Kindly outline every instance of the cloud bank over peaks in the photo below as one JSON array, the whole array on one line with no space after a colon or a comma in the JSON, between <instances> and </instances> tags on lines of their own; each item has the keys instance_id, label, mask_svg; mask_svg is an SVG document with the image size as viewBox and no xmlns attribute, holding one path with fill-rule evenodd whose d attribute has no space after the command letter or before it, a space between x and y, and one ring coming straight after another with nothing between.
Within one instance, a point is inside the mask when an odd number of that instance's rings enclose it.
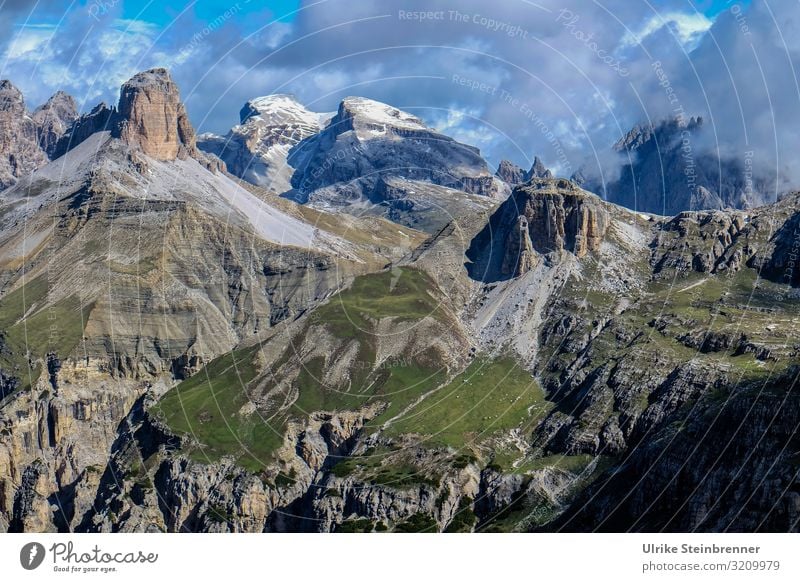
<instances>
[{"instance_id":1,"label":"cloud bank over peaks","mask_svg":"<svg viewBox=\"0 0 800 582\"><path fill-rule=\"evenodd\" d=\"M610 0L589 3L579 0L512 0L490 4L477 0L457 2L406 0L352 2L344 0L308 1L271 10L246 3L204 3L201 11L192 5L168 2L167 18L157 19L133 2L107 2L103 13L93 18L91 3L76 3L68 13L59 3L6 2L0 9L0 22L8 29L0 63L0 77L12 79L24 92L30 107L42 102L59 88L71 92L85 111L100 100L114 101L120 84L138 70L167 65L179 84L193 122L202 131L227 132L243 103L259 95L290 92L313 111L331 111L348 95L362 95L408 110L436 128L479 147L493 164L505 157L527 168L536 156L563 175L580 168L612 178L623 160L608 151L635 123L651 124L680 115L704 117L704 130L693 137L693 154L714 153L738 159L751 151L754 167L793 184L800 183L800 169L791 157L800 145L800 85L797 80L800 4L791 0L759 0L692 4L683 0Z\"/></svg>"}]
</instances>

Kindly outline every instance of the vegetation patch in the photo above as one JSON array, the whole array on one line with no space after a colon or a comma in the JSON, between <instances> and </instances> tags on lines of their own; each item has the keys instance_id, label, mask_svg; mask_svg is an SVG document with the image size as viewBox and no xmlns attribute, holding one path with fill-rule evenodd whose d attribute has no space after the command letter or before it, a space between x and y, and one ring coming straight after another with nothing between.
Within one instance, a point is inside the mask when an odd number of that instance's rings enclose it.
<instances>
[{"instance_id":1,"label":"vegetation patch","mask_svg":"<svg viewBox=\"0 0 800 582\"><path fill-rule=\"evenodd\" d=\"M435 519L427 514L418 513L399 523L395 526L394 531L400 533L426 533L436 532L438 529L438 525Z\"/></svg>"},{"instance_id":2,"label":"vegetation patch","mask_svg":"<svg viewBox=\"0 0 800 582\"><path fill-rule=\"evenodd\" d=\"M532 379L531 375L510 358L488 360L479 358L447 385L419 403L387 428L387 434L394 435L413 433L427 436L429 442L460 448L483 439L498 432L515 428L523 424L532 426L538 423L553 406L547 401L540 386Z\"/></svg>"},{"instance_id":3,"label":"vegetation patch","mask_svg":"<svg viewBox=\"0 0 800 582\"><path fill-rule=\"evenodd\" d=\"M465 496L460 499L455 515L444 531L447 533L467 533L472 531L477 521L477 519L472 509L472 499Z\"/></svg>"},{"instance_id":4,"label":"vegetation patch","mask_svg":"<svg viewBox=\"0 0 800 582\"><path fill-rule=\"evenodd\" d=\"M42 366L39 362L45 360L48 353L53 353L62 360L73 352L82 339L86 323L94 304L82 305L80 299L74 295L46 307L42 304L47 299L48 287L45 277L37 277L0 299L0 368L5 374L20 379L18 390L26 390L36 383L42 371Z\"/></svg>"},{"instance_id":5,"label":"vegetation patch","mask_svg":"<svg viewBox=\"0 0 800 582\"><path fill-rule=\"evenodd\" d=\"M316 309L312 317L313 322L326 325L336 336L342 338L357 337L360 332L372 330L374 320L391 317L396 318L397 322L419 320L428 316L438 317L439 307L437 299L432 295L431 290L436 288L435 283L421 270L409 268L396 268L391 270L362 276L355 279L351 287L334 296L329 302Z\"/></svg>"},{"instance_id":6,"label":"vegetation patch","mask_svg":"<svg viewBox=\"0 0 800 582\"><path fill-rule=\"evenodd\" d=\"M410 463L394 456L397 451L384 447L370 448L364 455L344 458L331 468L331 472L337 477L342 478L357 474L359 480L375 485L385 486L400 489L404 489L426 485L436 488L440 485L440 476L426 474Z\"/></svg>"},{"instance_id":7,"label":"vegetation patch","mask_svg":"<svg viewBox=\"0 0 800 582\"><path fill-rule=\"evenodd\" d=\"M431 350L420 354L398 354L397 359L383 362L376 362L376 327L378 320L388 318L400 326L430 317L440 321L445 317L432 291L437 286L424 272L409 268L397 268L390 271L366 275L356 278L351 287L334 296L328 303L316 309L310 318L305 334L312 334L315 327L323 326L337 338L356 342L358 356L349 371L349 377L345 385L330 385L324 358L318 357L303 363L302 369L296 381L299 396L293 407L294 414L301 415L320 410L353 410L376 401L386 402L388 408L372 422L373 427L379 425L425 394L442 384L447 376L439 354ZM336 361L340 354L332 354L329 365Z\"/></svg>"},{"instance_id":8,"label":"vegetation patch","mask_svg":"<svg viewBox=\"0 0 800 582\"><path fill-rule=\"evenodd\" d=\"M200 462L214 462L226 455L233 455L239 464L248 470L255 472L261 470L271 460L273 452L283 443L284 419L265 420L257 412L249 415L243 415L239 412L249 400L247 388L259 372L254 359L260 346L256 346L234 351L212 361L205 368L169 391L150 412L161 417L176 434L191 437L199 445L190 451L190 457Z\"/></svg>"}]
</instances>

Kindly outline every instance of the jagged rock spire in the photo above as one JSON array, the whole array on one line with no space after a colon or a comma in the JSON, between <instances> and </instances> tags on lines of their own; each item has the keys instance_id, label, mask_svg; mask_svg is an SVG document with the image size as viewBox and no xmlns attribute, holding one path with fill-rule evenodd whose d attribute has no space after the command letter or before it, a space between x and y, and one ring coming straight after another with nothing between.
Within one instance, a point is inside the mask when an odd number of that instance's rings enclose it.
<instances>
[{"instance_id":1,"label":"jagged rock spire","mask_svg":"<svg viewBox=\"0 0 800 582\"><path fill-rule=\"evenodd\" d=\"M529 180L533 178L552 178L553 176L552 172L547 168L538 156L535 156L534 162L531 168L526 176L526 180Z\"/></svg>"}]
</instances>

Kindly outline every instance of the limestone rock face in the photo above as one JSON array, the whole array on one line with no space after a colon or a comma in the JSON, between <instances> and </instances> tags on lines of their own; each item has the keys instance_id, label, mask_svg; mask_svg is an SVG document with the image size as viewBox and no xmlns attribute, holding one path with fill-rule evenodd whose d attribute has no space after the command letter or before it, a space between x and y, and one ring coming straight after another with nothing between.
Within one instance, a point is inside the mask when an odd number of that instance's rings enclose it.
<instances>
[{"instance_id":1,"label":"limestone rock face","mask_svg":"<svg viewBox=\"0 0 800 582\"><path fill-rule=\"evenodd\" d=\"M536 156L533 163L531 168L526 175L526 180L530 180L534 178L552 178L553 176L552 172L547 168L538 156Z\"/></svg>"},{"instance_id":2,"label":"limestone rock face","mask_svg":"<svg viewBox=\"0 0 800 582\"><path fill-rule=\"evenodd\" d=\"M580 258L590 252L598 249L608 226L608 216L599 199L584 192L567 180L535 179L531 184L521 187L515 193L515 204L521 208L521 215L528 220L528 231L534 248L538 251L544 253L555 251L568 250Z\"/></svg>"},{"instance_id":3,"label":"limestone rock face","mask_svg":"<svg viewBox=\"0 0 800 582\"><path fill-rule=\"evenodd\" d=\"M63 531L77 525L78 517L91 508L98 480L106 463L115 435L108 427L116 427L146 388L143 382L115 381L112 388L92 366L79 363L69 365L58 372L61 388L56 395L46 379L40 378L29 394L19 394L6 401L0 415L0 429L4 435L0 445L0 514L4 514L10 531ZM75 493L69 496L61 495L61 510L54 508L48 500L64 487L68 487Z\"/></svg>"},{"instance_id":4,"label":"limestone rock face","mask_svg":"<svg viewBox=\"0 0 800 582\"><path fill-rule=\"evenodd\" d=\"M517 277L529 271L535 267L538 262L538 255L534 249L529 234L529 226L526 216L520 215L517 219L518 228L510 230L506 239L506 252L503 257L503 262L501 270L504 275L510 275L513 277Z\"/></svg>"},{"instance_id":5,"label":"limestone rock face","mask_svg":"<svg viewBox=\"0 0 800 582\"><path fill-rule=\"evenodd\" d=\"M40 148L36 124L27 113L22 93L8 81L2 80L0 84L0 190L16 183L17 179L31 172L48 161L44 151Z\"/></svg>"},{"instance_id":6,"label":"limestone rock face","mask_svg":"<svg viewBox=\"0 0 800 582\"><path fill-rule=\"evenodd\" d=\"M514 163L504 159L500 162L497 170L495 174L496 176L508 184L514 186L522 183L525 179L525 171Z\"/></svg>"},{"instance_id":7,"label":"limestone rock face","mask_svg":"<svg viewBox=\"0 0 800 582\"><path fill-rule=\"evenodd\" d=\"M659 275L664 271L676 270L683 273L693 271L704 273L737 272L755 253L755 247L746 243L754 228L747 222L745 213L739 212L704 211L698 212L683 212L666 222L662 229L663 235L654 246L652 261L655 273Z\"/></svg>"},{"instance_id":8,"label":"limestone rock face","mask_svg":"<svg viewBox=\"0 0 800 582\"><path fill-rule=\"evenodd\" d=\"M81 116L74 120L70 126L53 147L50 154L52 159L56 159L60 157L70 150L76 147L95 133L110 130L114 121L114 111L104 103L101 103L96 106L88 113Z\"/></svg>"},{"instance_id":9,"label":"limestone rock face","mask_svg":"<svg viewBox=\"0 0 800 582\"><path fill-rule=\"evenodd\" d=\"M473 262L471 268L476 276L502 279L519 276L532 269L537 263L536 256L555 252L568 251L580 258L599 248L610 222L608 213L600 199L582 190L568 180L559 179L534 178L529 182L518 186L494 214L486 228L473 239L467 255Z\"/></svg>"},{"instance_id":10,"label":"limestone rock face","mask_svg":"<svg viewBox=\"0 0 800 582\"><path fill-rule=\"evenodd\" d=\"M179 90L166 69L153 69L136 75L122 86L118 110L120 120L115 137L119 137L130 145L136 145L147 155L158 160L167 161L185 157L195 152L195 134L180 98Z\"/></svg>"},{"instance_id":11,"label":"limestone rock face","mask_svg":"<svg viewBox=\"0 0 800 582\"><path fill-rule=\"evenodd\" d=\"M52 159L59 139L63 136L78 117L77 105L73 97L62 91L58 91L43 105L36 109L31 117L38 127L39 145L48 155Z\"/></svg>"}]
</instances>

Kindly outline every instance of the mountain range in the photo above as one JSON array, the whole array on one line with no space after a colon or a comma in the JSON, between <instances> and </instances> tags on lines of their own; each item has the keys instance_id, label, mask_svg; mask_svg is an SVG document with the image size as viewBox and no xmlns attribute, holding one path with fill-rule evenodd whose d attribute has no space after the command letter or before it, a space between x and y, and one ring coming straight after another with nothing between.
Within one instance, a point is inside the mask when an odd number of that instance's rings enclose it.
<instances>
[{"instance_id":1,"label":"mountain range","mask_svg":"<svg viewBox=\"0 0 800 582\"><path fill-rule=\"evenodd\" d=\"M734 167L722 187L686 196L678 179L663 215L650 169L663 144L675 147L675 131L700 131L699 123L634 130L616 148L637 153L603 200L589 181L554 176L537 157L528 172L505 160L494 173L477 149L444 135L409 113L360 97L345 98L334 113L311 112L289 95L252 98L226 136L195 135L176 85L164 68L138 73L121 87L119 102L79 116L73 99L60 92L30 115L19 92L8 81L0 84L0 416L0 531L34 532L711 531L797 531L800 518L798 361L800 193L789 193L771 204L751 194ZM668 155L666 175L684 174ZM631 184L646 197L631 203Z\"/></svg>"}]
</instances>

